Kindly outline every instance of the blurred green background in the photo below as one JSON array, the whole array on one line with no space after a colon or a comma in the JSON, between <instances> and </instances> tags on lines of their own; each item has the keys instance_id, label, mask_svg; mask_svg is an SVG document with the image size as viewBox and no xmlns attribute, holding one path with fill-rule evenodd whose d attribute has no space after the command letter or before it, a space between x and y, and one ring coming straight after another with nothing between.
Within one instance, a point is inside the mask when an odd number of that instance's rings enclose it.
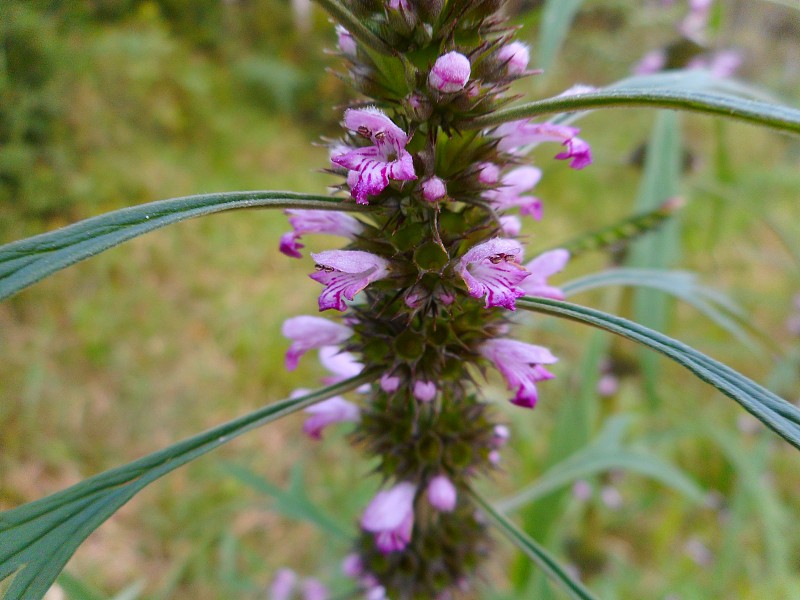
<instances>
[{"instance_id":1,"label":"blurred green background","mask_svg":"<svg viewBox=\"0 0 800 600\"><path fill-rule=\"evenodd\" d=\"M77 2L5 0L0 7L0 240L4 243L115 208L174 196L222 190L287 189L319 193L332 183L321 137L334 137L349 92L337 77L333 28L316 6L305 19L280 0L100 0ZM322 375L311 356L291 375L283 369L282 319L315 311L318 285L306 278L312 264L279 255L278 238L288 227L282 214L264 211L226 214L184 223L138 239L58 274L0 304L0 510L30 501L282 397ZM602 598L800 598L800 457L730 401L666 361L645 359L634 346L552 319L521 319L525 339L550 346L561 357L556 380L543 385L540 406L530 413L508 406L501 382L491 378L483 391L514 431L502 473L484 484L486 494L499 500L538 480L564 457L606 454L617 467L591 475L559 465L544 478L562 473L562 486L514 509L525 529L578 571ZM613 222L644 206L642 149L653 131L679 154L683 177L679 182L650 180L656 191L671 186L688 201L676 225L661 231L661 245L633 252L664 266L689 270L743 308L745 343L684 302L641 306L629 289L607 288L574 299L608 311L654 320L663 330L744 372L792 401L800 401L800 144L797 139L700 116L660 117L648 110L597 112L581 121L582 136L592 143L596 164L578 173L551 159L554 147L536 149L533 158L546 174L536 193L545 201L545 220L525 228L533 253ZM262 598L275 569L285 565L347 591L338 569L360 511L378 484L340 429L316 444L302 436L298 415L245 437L154 484L94 533L70 562L61 583L69 598ZM575 83L602 85L626 76L645 51L675 42L674 24L686 5L599 0L580 9L562 51L547 73L518 85L528 99L555 94ZM719 1L712 20L712 45L742 51L740 77L797 106L800 96L800 11L777 2ZM482 598L553 597L533 570L500 540L475 595ZM575 258L558 283L617 263L627 249L621 246ZM510 5L522 39L536 47L541 2ZM600 374L614 374L619 388L604 398L595 393ZM340 241L309 238L309 250L338 246Z\"/></svg>"}]
</instances>

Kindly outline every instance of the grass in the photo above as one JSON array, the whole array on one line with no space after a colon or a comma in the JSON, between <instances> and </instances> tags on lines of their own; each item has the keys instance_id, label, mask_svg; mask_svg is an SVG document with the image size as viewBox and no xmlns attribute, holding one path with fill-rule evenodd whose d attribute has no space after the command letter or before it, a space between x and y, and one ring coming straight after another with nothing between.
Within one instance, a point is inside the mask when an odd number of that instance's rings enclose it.
<instances>
[{"instance_id":1,"label":"grass","mask_svg":"<svg viewBox=\"0 0 800 600\"><path fill-rule=\"evenodd\" d=\"M281 322L290 315L315 313L318 285L305 277L311 261L286 259L275 251L286 220L278 213L249 212L192 221L138 239L51 277L0 305L0 509L30 501L286 395L321 375L310 357L292 374L284 372ZM737 407L678 368L662 362L657 411L645 399L634 349L629 343L598 339L579 326L539 317L525 326L530 339L552 347L561 360L536 412L524 412L507 405L500 381L492 377L483 391L514 430L503 473L484 485L490 498L499 498L529 484L569 447L583 447L614 414L631 418L624 442L678 466L709 493L710 505L698 505L648 479L619 471L592 477L592 499L580 501L568 493L548 497L518 511L527 531L580 570L599 597L763 598L797 596L800 580L794 561L800 538L791 526L799 510L798 458L788 446L748 422ZM65 214L34 220L21 209L2 207L11 220L2 241L127 204L205 191L262 188L320 192L333 180L320 172L328 157L296 115L269 113L236 92L216 63L147 21L132 33L111 25L70 37L81 75L65 86L76 165L67 185L81 200ZM145 598L261 598L273 572L284 564L347 589L337 569L348 543L284 515L272 496L256 490L241 468L284 489L298 464L308 498L354 531L356 518L378 482L365 478L371 468L347 443L342 429L313 444L300 433L301 417L295 416L248 436L153 485L89 538L66 571L106 598L141 580ZM683 214L682 267L698 270L703 280L727 292L744 307L752 323L787 353L800 345L783 327L798 286L798 263L774 229L790 242L800 238L797 222L797 142L741 125L724 125L729 164L727 177L718 177L715 122L701 118L684 119L685 142L700 164L682 182L681 193L690 201ZM648 135L653 115L633 111L592 115L580 123L598 158L594 167L577 173L550 159L553 147L538 148L534 158L547 172L536 192L545 200L546 219L526 230L535 249L624 217L632 208L640 172L628 163L632 150ZM689 307L677 305L668 332L762 382L769 380L776 358L740 344ZM567 48L567 69L528 90L537 95L556 93L578 79L598 84L624 72L620 50L601 45L609 33L593 30ZM545 598L539 578L500 542L486 577L500 592L480 588L480 597L520 597L525 589ZM597 356L610 356L621 377L620 391L611 398L596 398L592 372L582 372L578 365L595 365ZM577 300L620 314L631 307L628 292L605 290ZM560 281L603 267L609 258L598 252L575 261ZM780 391L795 401L799 380L796 366L778 379ZM608 507L600 497L604 487L618 491L623 507ZM308 239L308 250L325 249L337 240Z\"/></svg>"}]
</instances>

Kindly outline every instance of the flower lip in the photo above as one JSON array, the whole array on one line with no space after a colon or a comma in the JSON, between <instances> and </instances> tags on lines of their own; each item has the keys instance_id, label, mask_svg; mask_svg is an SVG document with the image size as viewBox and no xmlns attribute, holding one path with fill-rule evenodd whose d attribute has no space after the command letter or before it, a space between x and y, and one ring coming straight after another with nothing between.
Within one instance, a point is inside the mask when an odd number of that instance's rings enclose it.
<instances>
[{"instance_id":1,"label":"flower lip","mask_svg":"<svg viewBox=\"0 0 800 600\"><path fill-rule=\"evenodd\" d=\"M517 285L530 274L517 260L522 254L522 245L517 241L512 239L494 238L475 246L466 252L458 264L457 271L467 286L470 296L477 298L486 296L486 307L501 306L511 310L515 310L515 299L522 296L526 292Z\"/></svg>"},{"instance_id":2,"label":"flower lip","mask_svg":"<svg viewBox=\"0 0 800 600\"><path fill-rule=\"evenodd\" d=\"M368 252L355 250L330 250L310 255L315 261L316 272L309 277L326 286L319 298L319 307L321 311L332 308L342 311L346 310L347 305L342 298L353 301L355 295L366 287L369 283L388 276L389 262L381 257Z\"/></svg>"}]
</instances>

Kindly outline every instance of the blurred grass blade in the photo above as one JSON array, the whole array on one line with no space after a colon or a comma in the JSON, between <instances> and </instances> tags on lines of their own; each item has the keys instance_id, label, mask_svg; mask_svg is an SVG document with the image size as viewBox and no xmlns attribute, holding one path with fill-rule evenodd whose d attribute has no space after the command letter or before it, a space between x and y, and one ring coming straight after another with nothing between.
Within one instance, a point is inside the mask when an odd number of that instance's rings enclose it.
<instances>
[{"instance_id":1,"label":"blurred grass blade","mask_svg":"<svg viewBox=\"0 0 800 600\"><path fill-rule=\"evenodd\" d=\"M63 228L0 246L0 300L9 296L59 270L140 235L189 218L230 210L252 208L292 208L357 211L362 209L359 205L330 197L281 191L247 191L195 195L170 199L125 208L81 221Z\"/></svg>"},{"instance_id":2,"label":"blurred grass blade","mask_svg":"<svg viewBox=\"0 0 800 600\"><path fill-rule=\"evenodd\" d=\"M603 108L644 107L681 110L725 117L800 135L800 109L713 92L654 88L638 89L611 89L607 88L592 92L566 96L558 96L499 110L464 124L465 128L479 128L490 127L513 121L560 113L591 110Z\"/></svg>"},{"instance_id":3,"label":"blurred grass blade","mask_svg":"<svg viewBox=\"0 0 800 600\"><path fill-rule=\"evenodd\" d=\"M398 54L396 52L365 25L363 20L359 19L342 4L337 0L315 0L320 6L330 14L333 19L344 27L353 37L369 47L383 54L392 55Z\"/></svg>"},{"instance_id":4,"label":"blurred grass blade","mask_svg":"<svg viewBox=\"0 0 800 600\"><path fill-rule=\"evenodd\" d=\"M677 195L681 172L682 147L678 115L670 111L662 111L657 116L654 129L646 148L645 164L634 208L638 212L654 210L667 200ZM672 219L665 226L638 239L631 245L626 263L630 266L641 268L667 268L679 258L680 246L680 219ZM661 331L666 330L671 304L669 297L659 290L651 288L635 288L633 302L633 320L647 327ZM659 364L657 355L641 350L639 357L644 377L644 387L651 407L658 406L659 396L658 392Z\"/></svg>"},{"instance_id":5,"label":"blurred grass blade","mask_svg":"<svg viewBox=\"0 0 800 600\"><path fill-rule=\"evenodd\" d=\"M723 293L700 283L695 273L677 270L625 268L617 268L590 274L560 286L566 297L593 289L608 286L630 286L651 288L673 296L693 306L700 312L741 341L751 347L769 348L775 354L781 354L781 350L775 343L754 327L743 310L732 300Z\"/></svg>"},{"instance_id":6,"label":"blurred grass blade","mask_svg":"<svg viewBox=\"0 0 800 600\"><path fill-rule=\"evenodd\" d=\"M4 600L29 600L41 598L56 578L63 567L84 539L144 487L162 476L244 433L325 399L355 388L374 379L375 371L368 371L345 381L296 398L282 400L118 468L99 474L60 492L0 514L0 582L10 575L16 574L4 596Z\"/></svg>"},{"instance_id":7,"label":"blurred grass blade","mask_svg":"<svg viewBox=\"0 0 800 600\"><path fill-rule=\"evenodd\" d=\"M573 20L584 0L547 0L543 9L539 32L539 41L537 54L537 67L546 70L550 68L566 37Z\"/></svg>"},{"instance_id":8,"label":"blurred grass blade","mask_svg":"<svg viewBox=\"0 0 800 600\"><path fill-rule=\"evenodd\" d=\"M589 308L565 302L541 298L524 297L516 301L519 308L569 319L609 331L648 347L676 361L697 376L737 402L750 413L796 448L800 450L800 409L730 368L686 345L660 333L622 318Z\"/></svg>"},{"instance_id":9,"label":"blurred grass blade","mask_svg":"<svg viewBox=\"0 0 800 600\"><path fill-rule=\"evenodd\" d=\"M683 202L678 198L673 198L666 201L656 208L650 211L632 215L610 225L569 240L552 248L563 248L569 251L571 256L574 257L585 252L603 249L619 243L629 241L649 232L656 230L664 224L683 206Z\"/></svg>"},{"instance_id":10,"label":"blurred grass blade","mask_svg":"<svg viewBox=\"0 0 800 600\"><path fill-rule=\"evenodd\" d=\"M492 523L516 546L544 571L548 578L556 584L572 598L578 600L598 600L584 585L571 575L541 546L522 531L509 519L493 507L477 493L472 492L472 496Z\"/></svg>"},{"instance_id":11,"label":"blurred grass blade","mask_svg":"<svg viewBox=\"0 0 800 600\"><path fill-rule=\"evenodd\" d=\"M272 497L275 501L271 509L289 518L309 522L328 534L341 538L349 538L352 534L346 527L311 501L306 492L301 465L294 465L291 471L290 482L288 489L283 489L251 470L242 466L233 464L225 464L225 472L258 492Z\"/></svg>"}]
</instances>

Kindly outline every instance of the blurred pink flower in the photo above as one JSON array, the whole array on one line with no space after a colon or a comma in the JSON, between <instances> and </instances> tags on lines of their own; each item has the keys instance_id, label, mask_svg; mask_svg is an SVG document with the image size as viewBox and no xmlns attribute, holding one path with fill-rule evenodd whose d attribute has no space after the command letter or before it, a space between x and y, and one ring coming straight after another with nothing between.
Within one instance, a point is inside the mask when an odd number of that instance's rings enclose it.
<instances>
[{"instance_id":1,"label":"blurred pink flower","mask_svg":"<svg viewBox=\"0 0 800 600\"><path fill-rule=\"evenodd\" d=\"M386 554L404 549L411 539L414 517L413 503L417 488L410 482L400 482L391 488L377 493L366 509L361 520L361 527L368 532L375 534L375 541L378 548L382 553Z\"/></svg>"}]
</instances>

